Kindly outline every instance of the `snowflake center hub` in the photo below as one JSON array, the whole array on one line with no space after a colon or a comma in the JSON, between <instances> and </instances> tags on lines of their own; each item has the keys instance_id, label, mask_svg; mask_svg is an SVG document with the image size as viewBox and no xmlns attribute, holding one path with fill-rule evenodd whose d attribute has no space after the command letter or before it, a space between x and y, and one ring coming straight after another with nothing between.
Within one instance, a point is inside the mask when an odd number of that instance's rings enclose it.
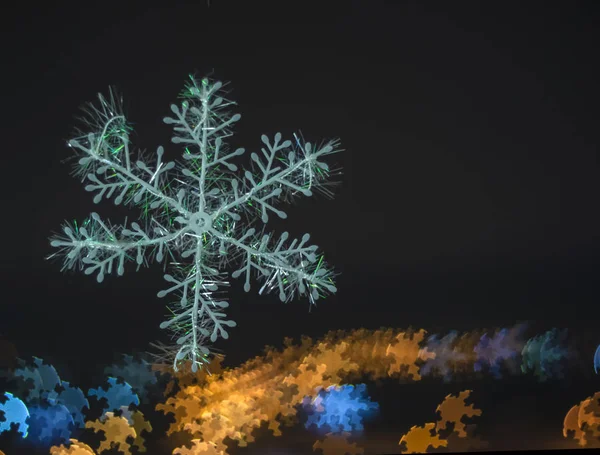
<instances>
[{"instance_id":1,"label":"snowflake center hub","mask_svg":"<svg viewBox=\"0 0 600 455\"><path fill-rule=\"evenodd\" d=\"M211 216L204 212L197 212L192 214L188 222L189 228L194 231L195 234L200 235L208 231L212 223L211 222Z\"/></svg>"}]
</instances>

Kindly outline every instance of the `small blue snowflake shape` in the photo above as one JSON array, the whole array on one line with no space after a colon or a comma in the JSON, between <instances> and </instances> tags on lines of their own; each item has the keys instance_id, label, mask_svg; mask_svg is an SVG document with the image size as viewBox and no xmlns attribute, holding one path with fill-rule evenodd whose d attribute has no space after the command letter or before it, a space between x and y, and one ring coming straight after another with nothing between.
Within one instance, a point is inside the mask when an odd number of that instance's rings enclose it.
<instances>
[{"instance_id":1,"label":"small blue snowflake shape","mask_svg":"<svg viewBox=\"0 0 600 455\"><path fill-rule=\"evenodd\" d=\"M176 341L163 358L172 361L175 372L183 361L191 361L192 372L209 362L208 339L213 344L219 337L228 338L227 327L235 327L235 322L227 319L224 311L230 304L218 297L217 292L228 286L226 266L235 263L239 266L230 276L235 279L241 276L245 277L244 290L249 292L251 275L255 274L263 282L259 293L276 291L282 301L290 301L296 295L307 295L310 303L336 291L331 271L314 245L308 245L309 235L289 241L287 231L277 238L264 230L270 213L286 219L286 213L275 206L280 202L290 202L297 195L311 196L315 190L332 196L326 180L331 171L322 159L341 150L336 139L316 146L294 135L294 141L284 140L279 132L271 140L263 134L261 154L251 153L252 168L239 175L232 159L244 154L244 148L229 151L226 141L232 134L230 127L241 118L239 114L232 115L227 109L236 103L225 100L221 83L204 78L200 83L192 77L182 96L182 104L170 106L173 116L164 118L165 123L173 126L174 134L172 142L183 147L183 162L163 162L163 146L157 148L155 164L142 154L134 159L130 139L131 130L121 110L121 103L112 92L108 99L100 95L100 106L89 106L86 129L68 143L81 156L74 172L88 183L85 190L95 193L94 202L99 203L103 199L141 208L143 222L113 226L95 213L81 225L73 224L63 227L63 234L50 239L52 245L65 260L64 268L82 268L87 275L95 274L99 283L110 273L124 274L126 261L134 261L140 267L156 260L172 271L163 276L170 287L158 293L158 297L175 296L179 300L170 304L172 318L162 323L161 328L171 330Z\"/></svg>"},{"instance_id":2,"label":"small blue snowflake shape","mask_svg":"<svg viewBox=\"0 0 600 455\"><path fill-rule=\"evenodd\" d=\"M94 389L90 389L88 392L88 396L96 396L98 400L105 398L107 401L107 406L105 407L105 411L112 412L118 410L123 406L129 406L132 404L139 406L139 397L133 392L132 388L128 383L113 377L109 377L107 380L108 390L105 390L101 387Z\"/></svg>"},{"instance_id":3,"label":"small blue snowflake shape","mask_svg":"<svg viewBox=\"0 0 600 455\"><path fill-rule=\"evenodd\" d=\"M363 431L363 419L365 414L369 411L374 411L378 409L378 404L370 400L366 393L366 384L354 385L331 386L324 390L321 390L315 399L311 401L309 406L313 409L313 413L309 417L304 427L309 428L313 423L319 428L326 426L334 433L357 431Z\"/></svg>"},{"instance_id":4,"label":"small blue snowflake shape","mask_svg":"<svg viewBox=\"0 0 600 455\"><path fill-rule=\"evenodd\" d=\"M43 403L45 404L34 405L29 407L30 418L29 419L29 436L30 440L41 446L46 447L63 443L69 440L74 426L74 422L71 414L67 408L60 404L53 404Z\"/></svg>"},{"instance_id":5,"label":"small blue snowflake shape","mask_svg":"<svg viewBox=\"0 0 600 455\"><path fill-rule=\"evenodd\" d=\"M14 373L15 377L20 377L27 384L31 386L28 394L26 400L28 402L45 399L51 401L57 398L57 394L55 389L61 385L61 380L55 368L50 364L46 363L40 358L33 356L33 362L28 364L27 362L20 360L21 365Z\"/></svg>"},{"instance_id":6,"label":"small blue snowflake shape","mask_svg":"<svg viewBox=\"0 0 600 455\"><path fill-rule=\"evenodd\" d=\"M76 427L83 428L85 424L83 412L84 408L89 409L90 407L89 403L83 392L79 387L73 386L72 387L68 381L62 381L61 387L56 399L56 404L60 404L66 407L70 412Z\"/></svg>"},{"instance_id":7,"label":"small blue snowflake shape","mask_svg":"<svg viewBox=\"0 0 600 455\"><path fill-rule=\"evenodd\" d=\"M20 378L22 381L23 390L19 392L19 395L23 396L26 402L30 402L34 400L39 400L44 391L44 386L42 378L37 368L27 365L25 361L20 361L20 367L15 370L14 375L15 378Z\"/></svg>"},{"instance_id":8,"label":"small blue snowflake shape","mask_svg":"<svg viewBox=\"0 0 600 455\"><path fill-rule=\"evenodd\" d=\"M152 371L150 363L142 359L137 359L130 355L124 354L121 361L103 369L105 374L114 377L121 378L130 385L135 393L137 393L142 401L147 400L147 387L157 383L157 373Z\"/></svg>"},{"instance_id":9,"label":"small blue snowflake shape","mask_svg":"<svg viewBox=\"0 0 600 455\"><path fill-rule=\"evenodd\" d=\"M29 426L27 422L30 416L28 408L24 402L9 392L0 393L0 433L11 431L11 424L18 425L18 431L22 436L23 438L27 437Z\"/></svg>"}]
</instances>

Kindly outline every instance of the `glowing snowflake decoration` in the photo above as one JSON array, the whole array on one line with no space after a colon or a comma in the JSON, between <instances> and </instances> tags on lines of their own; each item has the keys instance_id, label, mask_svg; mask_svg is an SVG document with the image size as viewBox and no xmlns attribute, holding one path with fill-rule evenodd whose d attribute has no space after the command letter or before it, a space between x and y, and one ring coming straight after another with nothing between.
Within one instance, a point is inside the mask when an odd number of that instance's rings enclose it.
<instances>
[{"instance_id":1,"label":"glowing snowflake decoration","mask_svg":"<svg viewBox=\"0 0 600 455\"><path fill-rule=\"evenodd\" d=\"M173 143L183 145L183 162L163 162L164 147L158 147L154 166L143 153L133 159L130 140L131 130L121 109L121 104L112 91L107 99L99 94L99 105L87 108L86 129L68 143L80 156L74 172L88 182L85 190L95 193L94 202L99 203L103 198L142 209L142 222L113 226L95 213L79 227L76 223L63 227L64 234L51 239L51 244L65 260L64 269L80 267L88 275L95 274L99 283L112 271L123 276L125 261L134 260L139 268L156 260L173 271L164 275L169 287L157 294L159 298L177 295L178 301L169 307L173 317L160 326L173 332L177 345L163 349L176 370L183 361L190 361L194 372L203 364L207 364L210 352L207 342L215 342L218 337L229 338L225 327L235 327L235 321L227 320L224 311L229 302L217 298L217 292L228 285L225 267L232 263L239 265L231 275L233 279L244 276L244 291L249 292L251 275L255 274L263 282L259 293L277 290L281 301L289 301L296 295L307 295L311 304L320 297L336 292L332 272L316 252L317 246L308 245L309 235L289 241L287 231L278 237L263 231L271 212L284 219L287 214L275 206L279 201L290 202L295 195L311 196L316 189L331 197L325 178L330 175L329 167L320 159L340 151L336 139L317 146L299 139L282 141L280 132L271 140L263 134L262 156L252 152L252 171L236 174L238 167L230 160L244 154L243 147L230 152L225 141L231 134L231 126L241 118L226 109L236 103L223 99L221 83L204 79L199 82L190 76L191 81L183 92L181 105L171 105L173 116L164 118L165 123L173 126ZM252 225L263 222L261 231Z\"/></svg>"}]
</instances>

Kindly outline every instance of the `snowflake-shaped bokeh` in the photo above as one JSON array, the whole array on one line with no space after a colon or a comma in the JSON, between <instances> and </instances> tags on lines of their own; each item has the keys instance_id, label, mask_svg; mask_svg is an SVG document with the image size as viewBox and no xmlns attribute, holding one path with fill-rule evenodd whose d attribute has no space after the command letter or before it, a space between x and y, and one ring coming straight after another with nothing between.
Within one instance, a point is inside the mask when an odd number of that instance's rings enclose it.
<instances>
[{"instance_id":1,"label":"snowflake-shaped bokeh","mask_svg":"<svg viewBox=\"0 0 600 455\"><path fill-rule=\"evenodd\" d=\"M367 394L366 385L362 384L355 385L348 384L338 386L334 385L325 389L321 389L318 394L314 399L305 399L304 405L308 410L312 412L304 426L308 428L313 424L320 428L326 427L332 433L359 431L363 430L363 420L365 416L370 416L379 409L378 403L372 402Z\"/></svg>"},{"instance_id":2,"label":"snowflake-shaped bokeh","mask_svg":"<svg viewBox=\"0 0 600 455\"><path fill-rule=\"evenodd\" d=\"M272 140L263 134L261 154L251 153L252 168L239 175L232 159L245 154L242 147L231 152L225 141L232 135L231 128L241 117L228 111L234 103L223 98L223 84L205 78L199 81L190 76L190 82L182 93L181 105L171 105L173 116L164 118L165 123L173 126L174 134L172 142L183 147L183 162L163 162L164 148L158 147L154 166L142 152L134 159L130 139L131 129L121 109L121 103L111 90L109 98L99 95L99 106L88 106L85 131L81 131L68 143L80 156L74 172L87 182L86 190L95 193L94 203L111 198L116 205L123 204L142 208L141 222L113 226L95 213L81 225L71 223L63 228L64 233L53 238L51 244L65 260L65 268L82 268L87 275L95 274L99 283L110 273L124 274L126 261L135 261L139 268L156 260L171 271L163 276L170 286L157 294L159 298L177 296L178 300L170 303L171 319L162 323L160 328L172 330L175 346L166 348L165 354L176 371L182 362L191 361L192 372L207 363L210 352L208 341L215 342L218 337L228 338L227 327L235 327L235 322L227 319L224 311L230 304L217 295L228 285L226 267L235 263L239 266L231 275L233 279L244 276L244 291L249 292L252 273L262 280L261 292L277 291L282 301L289 301L296 295L307 295L312 305L319 298L336 291L332 273L306 233L301 239L289 239L286 231L277 238L271 233L264 232L271 213L286 219L286 213L275 206L280 202L290 202L297 195L311 196L316 189L331 197L331 192L325 180L332 172L322 158L341 151L337 139L316 146L294 135L294 140L284 140L279 132Z\"/></svg>"},{"instance_id":3,"label":"snowflake-shaped bokeh","mask_svg":"<svg viewBox=\"0 0 600 455\"><path fill-rule=\"evenodd\" d=\"M441 376L445 382L451 382L459 364L467 362L468 357L465 353L457 351L455 345L459 335L457 331L453 331L441 337L434 334L427 339L427 351L435 353L435 357L428 359L421 367L419 373L423 376L434 375Z\"/></svg>"},{"instance_id":4,"label":"snowflake-shaped bokeh","mask_svg":"<svg viewBox=\"0 0 600 455\"><path fill-rule=\"evenodd\" d=\"M487 369L495 378L500 379L502 375L501 371L503 366L513 374L517 373L519 366L516 360L525 343L522 339L522 335L526 329L526 324L518 324L510 329L506 328L498 330L491 336L486 333L481 337L474 349L477 358L474 364L474 370L477 372L483 371Z\"/></svg>"},{"instance_id":5,"label":"snowflake-shaped bokeh","mask_svg":"<svg viewBox=\"0 0 600 455\"><path fill-rule=\"evenodd\" d=\"M99 400L104 398L106 400L105 411L111 412L119 409L122 407L127 407L131 405L139 406L140 403L138 395L133 391L131 385L123 381L113 377L108 377L105 385L96 389L89 389L88 394L89 397L94 396Z\"/></svg>"},{"instance_id":6,"label":"snowflake-shaped bokeh","mask_svg":"<svg viewBox=\"0 0 600 455\"><path fill-rule=\"evenodd\" d=\"M568 346L565 344L568 334L568 330L559 330L555 328L540 335L530 338L525 345L522 351L522 360L521 369L523 373L533 372L540 382L553 378L563 378L564 374L565 362L572 353Z\"/></svg>"}]
</instances>

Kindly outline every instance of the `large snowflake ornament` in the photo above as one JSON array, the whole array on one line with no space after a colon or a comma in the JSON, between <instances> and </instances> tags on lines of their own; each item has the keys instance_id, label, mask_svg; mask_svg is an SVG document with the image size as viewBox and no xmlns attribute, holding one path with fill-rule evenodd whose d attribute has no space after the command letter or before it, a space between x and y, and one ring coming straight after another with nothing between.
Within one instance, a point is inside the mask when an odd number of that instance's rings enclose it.
<instances>
[{"instance_id":1,"label":"large snowflake ornament","mask_svg":"<svg viewBox=\"0 0 600 455\"><path fill-rule=\"evenodd\" d=\"M251 275L255 275L263 282L259 293L276 291L282 301L289 301L296 295L306 295L312 305L320 297L336 292L332 273L306 233L301 239L289 239L286 231L278 237L264 231L271 213L285 219L287 214L275 206L280 202L289 202L297 195L311 196L316 189L331 196L326 179L331 173L323 158L341 150L336 139L317 146L299 139L283 141L279 132L271 140L263 134L261 154L251 153L252 170L239 175L232 160L245 153L242 147L231 152L225 141L231 134L231 126L241 118L227 109L236 103L224 99L223 84L205 78L198 82L192 76L182 95L182 104L170 106L173 116L164 118L165 123L173 126L173 143L183 145L183 160L179 162L163 162L164 148L159 146L154 159L141 153L134 159L130 139L131 129L122 113L120 100L111 92L109 98L99 95L99 105L87 107L86 130L68 143L80 156L74 172L88 183L85 190L95 193L94 203L111 198L116 205L123 204L142 208L141 222L114 226L94 212L82 225L72 224L63 227L64 233L51 239L51 244L65 260L63 269L80 268L88 275L95 274L99 283L111 272L123 276L125 262L134 260L139 268L156 261L171 269L164 277L169 286L157 294L160 298L177 296L177 301L169 305L173 316L160 326L173 332L176 345L165 349L176 372L182 362L190 361L193 372L207 362L210 352L208 341L215 342L218 337L228 338L227 327L235 327L235 322L227 319L224 311L230 304L217 296L227 285L226 266L236 264L231 278L243 277L245 292L250 290Z\"/></svg>"}]
</instances>

